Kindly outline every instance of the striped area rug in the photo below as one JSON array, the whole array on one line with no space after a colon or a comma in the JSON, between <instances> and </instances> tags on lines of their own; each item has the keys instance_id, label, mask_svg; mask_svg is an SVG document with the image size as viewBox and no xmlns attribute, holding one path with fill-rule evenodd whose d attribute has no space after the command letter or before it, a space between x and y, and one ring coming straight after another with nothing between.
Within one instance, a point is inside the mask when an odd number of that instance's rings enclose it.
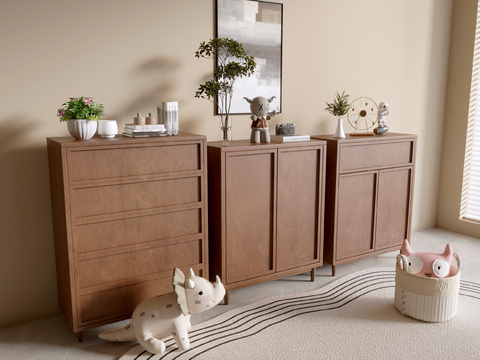
<instances>
[{"instance_id":1,"label":"striped area rug","mask_svg":"<svg viewBox=\"0 0 480 360\"><path fill-rule=\"evenodd\" d=\"M341 278L320 289L307 293L274 297L243 307L232 310L206 322L193 326L189 334L191 346L189 350L180 351L171 337L164 340L167 347L165 354L153 355L138 346L126 353L120 360L201 359L402 359L408 358L423 359L480 359L480 284L465 280L461 280L458 310L456 317L444 323L426 323L401 315L394 306L395 270L388 268L377 268L351 274Z\"/></svg>"}]
</instances>

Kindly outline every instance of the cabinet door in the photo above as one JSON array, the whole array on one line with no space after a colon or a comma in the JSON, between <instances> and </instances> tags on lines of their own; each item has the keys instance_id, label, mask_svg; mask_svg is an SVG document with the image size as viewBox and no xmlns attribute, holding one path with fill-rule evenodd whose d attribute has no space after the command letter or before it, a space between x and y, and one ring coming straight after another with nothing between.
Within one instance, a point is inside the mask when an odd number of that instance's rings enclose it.
<instances>
[{"instance_id":1,"label":"cabinet door","mask_svg":"<svg viewBox=\"0 0 480 360\"><path fill-rule=\"evenodd\" d=\"M336 242L336 261L341 260L374 251L375 208L377 179L377 171L340 175L339 177L337 205Z\"/></svg>"},{"instance_id":2,"label":"cabinet door","mask_svg":"<svg viewBox=\"0 0 480 360\"><path fill-rule=\"evenodd\" d=\"M413 167L406 167L397 169L383 170L379 172L379 182L377 212L375 249L379 250L391 247L400 246L404 239L409 239L409 219L411 198L412 178Z\"/></svg>"},{"instance_id":3,"label":"cabinet door","mask_svg":"<svg viewBox=\"0 0 480 360\"><path fill-rule=\"evenodd\" d=\"M319 229L321 212L319 208L323 177L323 158L322 149L316 148L278 149L278 179L277 208L277 271L320 262L320 245L321 233Z\"/></svg>"},{"instance_id":4,"label":"cabinet door","mask_svg":"<svg viewBox=\"0 0 480 360\"><path fill-rule=\"evenodd\" d=\"M227 153L225 161L225 233L227 284L245 280L272 273L275 269L275 256L274 241L275 237L276 177L276 150L269 151L236 153Z\"/></svg>"}]
</instances>

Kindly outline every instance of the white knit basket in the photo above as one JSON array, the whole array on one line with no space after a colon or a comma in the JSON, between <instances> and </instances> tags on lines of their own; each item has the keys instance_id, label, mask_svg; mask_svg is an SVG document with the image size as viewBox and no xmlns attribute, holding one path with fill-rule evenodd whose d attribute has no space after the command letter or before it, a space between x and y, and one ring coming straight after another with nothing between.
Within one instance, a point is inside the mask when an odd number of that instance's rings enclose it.
<instances>
[{"instance_id":1,"label":"white knit basket","mask_svg":"<svg viewBox=\"0 0 480 360\"><path fill-rule=\"evenodd\" d=\"M451 266L449 277L441 278L432 278L420 276L408 273L408 262L406 257L402 254L398 254L396 259L395 300L395 306L404 315L420 320L428 322L442 322L452 319L457 313L458 294L459 290L461 261L458 255L454 253L457 264L457 268Z\"/></svg>"}]
</instances>

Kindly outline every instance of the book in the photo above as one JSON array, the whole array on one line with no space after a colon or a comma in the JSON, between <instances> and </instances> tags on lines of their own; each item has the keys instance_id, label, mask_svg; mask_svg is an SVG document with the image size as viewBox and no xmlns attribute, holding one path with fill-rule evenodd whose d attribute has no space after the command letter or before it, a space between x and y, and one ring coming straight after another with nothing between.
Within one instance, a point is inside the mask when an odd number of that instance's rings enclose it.
<instances>
[{"instance_id":1,"label":"book","mask_svg":"<svg viewBox=\"0 0 480 360\"><path fill-rule=\"evenodd\" d=\"M167 102L162 102L161 106L157 104L157 115L159 123L164 125L166 130L167 135L178 135L178 102L174 101Z\"/></svg>"},{"instance_id":2,"label":"book","mask_svg":"<svg viewBox=\"0 0 480 360\"><path fill-rule=\"evenodd\" d=\"M271 141L280 142L288 142L305 141L309 141L310 139L310 135L302 135L298 134L300 135L270 135L270 137Z\"/></svg>"},{"instance_id":3,"label":"book","mask_svg":"<svg viewBox=\"0 0 480 360\"><path fill-rule=\"evenodd\" d=\"M172 102L172 134L174 135L178 135L178 102Z\"/></svg>"},{"instance_id":4,"label":"book","mask_svg":"<svg viewBox=\"0 0 480 360\"><path fill-rule=\"evenodd\" d=\"M125 127L125 129L127 129L135 131L163 131L165 130L165 126L163 124L149 125L140 125L130 124L126 124Z\"/></svg>"},{"instance_id":5,"label":"book","mask_svg":"<svg viewBox=\"0 0 480 360\"><path fill-rule=\"evenodd\" d=\"M151 133L147 134L129 133L123 132L122 135L128 137L153 137L166 136L166 133Z\"/></svg>"},{"instance_id":6,"label":"book","mask_svg":"<svg viewBox=\"0 0 480 360\"><path fill-rule=\"evenodd\" d=\"M149 131L133 130L133 131L126 129L124 129L124 133L132 134L137 135L156 135L164 133L167 133L164 131Z\"/></svg>"}]
</instances>

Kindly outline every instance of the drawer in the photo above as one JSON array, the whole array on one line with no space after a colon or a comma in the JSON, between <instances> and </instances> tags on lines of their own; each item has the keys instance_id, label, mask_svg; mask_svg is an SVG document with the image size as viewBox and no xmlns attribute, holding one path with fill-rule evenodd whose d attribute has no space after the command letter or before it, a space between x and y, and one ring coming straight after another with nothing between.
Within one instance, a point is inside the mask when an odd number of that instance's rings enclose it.
<instances>
[{"instance_id":1,"label":"drawer","mask_svg":"<svg viewBox=\"0 0 480 360\"><path fill-rule=\"evenodd\" d=\"M202 263L202 240L191 241L175 244L115 255L96 258L78 262L76 267L77 273L77 284L79 289L83 289L87 287L111 284L116 287L130 285L133 278L137 278L134 282L139 282L139 277L157 273L178 267L194 266Z\"/></svg>"},{"instance_id":2,"label":"drawer","mask_svg":"<svg viewBox=\"0 0 480 360\"><path fill-rule=\"evenodd\" d=\"M170 172L196 170L201 169L201 152L199 143L184 145L173 145L151 146L132 148L117 148L98 150L71 151L69 155L69 166L71 179L74 181L85 180L118 178L130 176L160 174Z\"/></svg>"},{"instance_id":3,"label":"drawer","mask_svg":"<svg viewBox=\"0 0 480 360\"><path fill-rule=\"evenodd\" d=\"M168 293L173 291L172 282L172 276L170 276L158 279L137 284L86 295L78 296L80 322L84 325L108 319L132 314L136 306L143 301L154 296ZM203 276L203 270L196 270L197 276Z\"/></svg>"},{"instance_id":4,"label":"drawer","mask_svg":"<svg viewBox=\"0 0 480 360\"><path fill-rule=\"evenodd\" d=\"M75 242L76 254L80 254L132 245L181 236L197 234L202 233L201 222L201 209L194 209L182 211L165 213L147 216L81 225L75 226Z\"/></svg>"},{"instance_id":5,"label":"drawer","mask_svg":"<svg viewBox=\"0 0 480 360\"><path fill-rule=\"evenodd\" d=\"M339 162L340 166L339 171L342 172L360 170L388 167L394 166L409 165L413 163L413 141L399 141L397 142L383 142L364 144L359 143L353 144L342 144L340 148Z\"/></svg>"},{"instance_id":6,"label":"drawer","mask_svg":"<svg viewBox=\"0 0 480 360\"><path fill-rule=\"evenodd\" d=\"M97 215L118 213L135 210L151 209L164 206L198 202L201 201L201 179L197 177L186 178L145 182L141 182L129 184L102 186L87 188L79 188L72 191L73 195L73 216L77 218L81 217Z\"/></svg>"}]
</instances>

